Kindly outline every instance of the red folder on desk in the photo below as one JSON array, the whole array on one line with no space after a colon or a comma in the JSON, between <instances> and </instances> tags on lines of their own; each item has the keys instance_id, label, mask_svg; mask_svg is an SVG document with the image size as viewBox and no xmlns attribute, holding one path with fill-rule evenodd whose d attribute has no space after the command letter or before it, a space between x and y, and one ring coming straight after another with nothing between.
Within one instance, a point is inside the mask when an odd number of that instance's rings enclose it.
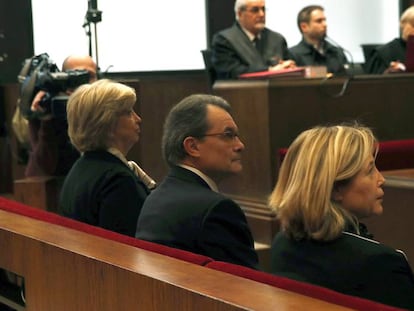
<instances>
[{"instance_id":1,"label":"red folder on desk","mask_svg":"<svg viewBox=\"0 0 414 311\"><path fill-rule=\"evenodd\" d=\"M288 77L304 77L305 75L305 68L303 67L298 67L296 68L288 69L284 69L269 71L264 71L248 73L243 74L239 75L239 78L244 79L263 79L267 78Z\"/></svg>"}]
</instances>

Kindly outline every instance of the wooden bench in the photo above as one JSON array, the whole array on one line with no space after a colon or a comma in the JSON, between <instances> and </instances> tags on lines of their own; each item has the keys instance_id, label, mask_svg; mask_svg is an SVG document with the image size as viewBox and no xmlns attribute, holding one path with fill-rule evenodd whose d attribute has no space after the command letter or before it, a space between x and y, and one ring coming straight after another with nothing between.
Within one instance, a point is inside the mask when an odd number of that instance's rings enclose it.
<instances>
[{"instance_id":1,"label":"wooden bench","mask_svg":"<svg viewBox=\"0 0 414 311\"><path fill-rule=\"evenodd\" d=\"M134 309L151 310L169 310L173 308L179 310L273 310L277 309L290 310L298 310L306 306L306 310L398 310L371 301L341 294L325 289L322 296L320 287L283 278L235 265L217 262L208 257L136 239L86 224L0 197L0 239L3 251L0 255L0 267L22 276L25 280L26 310L129 310ZM338 302L335 297L341 297Z\"/></svg>"},{"instance_id":2,"label":"wooden bench","mask_svg":"<svg viewBox=\"0 0 414 311\"><path fill-rule=\"evenodd\" d=\"M0 266L25 278L26 310L56 311L91 310L109 311L118 310L218 310L275 310L279 308L286 310L297 310L304 306L309 310L351 310L346 308L274 287L210 269L203 266L176 259L76 230L53 224L46 224L42 221L0 210L0 237L5 251L0 256Z\"/></svg>"}]
</instances>

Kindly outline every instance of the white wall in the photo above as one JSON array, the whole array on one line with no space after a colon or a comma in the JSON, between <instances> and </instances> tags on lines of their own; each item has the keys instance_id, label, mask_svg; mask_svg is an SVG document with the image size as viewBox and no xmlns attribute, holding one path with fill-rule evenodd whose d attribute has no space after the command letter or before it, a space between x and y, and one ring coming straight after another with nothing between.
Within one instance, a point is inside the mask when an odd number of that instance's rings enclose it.
<instances>
[{"instance_id":1,"label":"white wall","mask_svg":"<svg viewBox=\"0 0 414 311\"><path fill-rule=\"evenodd\" d=\"M283 34L286 38L289 46L295 45L300 41L301 36L296 23L297 14L303 7L313 4L317 4L324 7L328 25L328 36L330 37L352 55L354 62L364 62L361 46L359 45L369 43L386 43L399 35L399 8L398 1L394 0L320 0L316 1L302 0L292 0L288 1L278 0L267 0L266 5L269 8L266 17L266 22L268 27Z\"/></svg>"},{"instance_id":2,"label":"white wall","mask_svg":"<svg viewBox=\"0 0 414 311\"><path fill-rule=\"evenodd\" d=\"M110 65L112 72L133 71L204 69L200 51L206 47L205 10L204 0L146 0L98 0L98 8L102 13L102 21L97 23L98 57L100 68L105 71ZM351 53L355 62L363 62L361 43L384 43L399 35L399 20L398 0L321 0L317 2L306 0L267 0L267 26L283 34L287 39L289 46L296 44L301 39L296 24L296 13L305 5L317 3L325 7L328 23L328 35ZM75 53L89 54L89 39L82 27L88 4L88 0L32 0L35 54L46 52L59 66L67 55Z\"/></svg>"},{"instance_id":3,"label":"white wall","mask_svg":"<svg viewBox=\"0 0 414 311\"><path fill-rule=\"evenodd\" d=\"M98 8L102 13L102 21L96 24L98 44L98 61L102 71L111 66L110 71L135 71L200 69L204 67L200 50L206 48L206 34L205 7L204 0L178 0L174 1L164 0L98 0ZM88 6L87 0L32 0L34 39L35 54L46 52L60 66L66 56L74 53L89 54L89 40L83 27L84 19Z\"/></svg>"}]
</instances>

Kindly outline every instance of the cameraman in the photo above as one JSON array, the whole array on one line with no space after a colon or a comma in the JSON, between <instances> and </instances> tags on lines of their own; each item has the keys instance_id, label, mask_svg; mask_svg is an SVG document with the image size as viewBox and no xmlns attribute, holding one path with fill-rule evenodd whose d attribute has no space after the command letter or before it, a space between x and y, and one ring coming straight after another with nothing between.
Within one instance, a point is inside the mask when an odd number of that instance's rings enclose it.
<instances>
[{"instance_id":1,"label":"cameraman","mask_svg":"<svg viewBox=\"0 0 414 311\"><path fill-rule=\"evenodd\" d=\"M48 114L38 118L29 119L29 136L31 149L29 154L29 158L25 173L26 177L37 176L65 176L79 156L79 154L71 144L67 132L67 120ZM62 71L75 70L87 70L89 73L89 83L94 82L97 78L97 66L91 57L87 55L70 55L64 61L62 67ZM46 93L45 91L39 91L35 96L31 105L31 111L40 113L44 112L44 108L40 104ZM69 96L74 89L68 89L64 92Z\"/></svg>"}]
</instances>

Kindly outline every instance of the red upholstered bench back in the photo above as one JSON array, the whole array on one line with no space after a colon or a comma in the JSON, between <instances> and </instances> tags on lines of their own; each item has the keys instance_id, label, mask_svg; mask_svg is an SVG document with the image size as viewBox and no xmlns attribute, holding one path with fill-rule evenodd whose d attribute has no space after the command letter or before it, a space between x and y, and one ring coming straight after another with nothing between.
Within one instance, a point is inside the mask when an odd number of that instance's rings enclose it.
<instances>
[{"instance_id":1,"label":"red upholstered bench back","mask_svg":"<svg viewBox=\"0 0 414 311\"><path fill-rule=\"evenodd\" d=\"M402 169L409 168L414 168L414 139L409 139L405 140L385 141L379 143L379 150L376 161L377 168L381 171L388 170Z\"/></svg>"},{"instance_id":2,"label":"red upholstered bench back","mask_svg":"<svg viewBox=\"0 0 414 311\"><path fill-rule=\"evenodd\" d=\"M353 308L356 310L375 310L394 311L399 309L387 306L367 300L338 293L328 289L306 283L296 281L251 269L237 265L212 260L210 257L205 256L137 239L104 229L90 225L49 212L28 206L24 204L4 198L0 196L0 209L32 218L77 230L112 240L146 250L164 255L199 265L203 265L209 268L235 275L273 286L283 289L340 305Z\"/></svg>"},{"instance_id":3,"label":"red upholstered bench back","mask_svg":"<svg viewBox=\"0 0 414 311\"><path fill-rule=\"evenodd\" d=\"M4 210L25 216L77 230L112 240L139 248L171 257L199 265L204 265L213 260L209 257L182 250L173 248L123 235L118 233L84 223L65 217L20 203L15 201L9 200L3 197L0 197L0 209Z\"/></svg>"},{"instance_id":4,"label":"red upholstered bench back","mask_svg":"<svg viewBox=\"0 0 414 311\"><path fill-rule=\"evenodd\" d=\"M286 278L255 270L245 267L229 263L217 261L213 261L207 264L207 267L234 275L249 279L300 294L322 300L339 305L357 310L370 311L392 311L403 310L398 308L386 305L369 300L357 297L347 295L322 287Z\"/></svg>"},{"instance_id":5,"label":"red upholstered bench back","mask_svg":"<svg viewBox=\"0 0 414 311\"><path fill-rule=\"evenodd\" d=\"M403 140L397 140L383 141L379 143L379 149L376 161L376 166L380 171L402 169L410 168L414 168L414 139L407 139ZM279 168L282 163L287 151L287 148L279 148L277 158Z\"/></svg>"}]
</instances>

